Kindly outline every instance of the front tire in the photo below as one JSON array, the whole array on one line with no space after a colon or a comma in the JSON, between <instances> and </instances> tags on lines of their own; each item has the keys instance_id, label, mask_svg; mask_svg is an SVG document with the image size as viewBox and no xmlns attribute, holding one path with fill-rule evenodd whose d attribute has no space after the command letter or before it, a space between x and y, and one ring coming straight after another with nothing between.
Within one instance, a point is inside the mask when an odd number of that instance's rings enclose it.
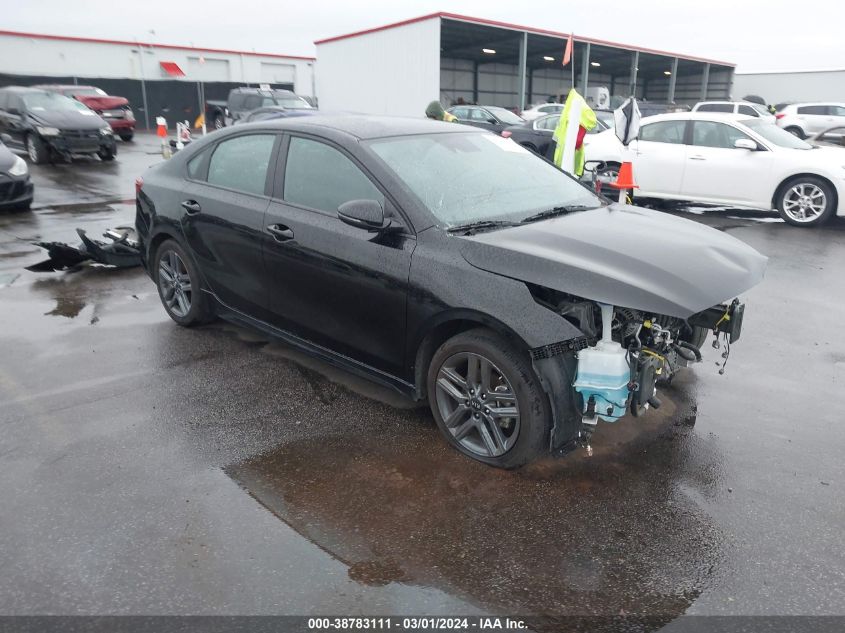
<instances>
[{"instance_id":1,"label":"front tire","mask_svg":"<svg viewBox=\"0 0 845 633\"><path fill-rule=\"evenodd\" d=\"M30 161L34 164L42 164L47 161L49 153L49 149L42 139L37 135L33 133L28 135L26 139L26 146Z\"/></svg>"},{"instance_id":2,"label":"front tire","mask_svg":"<svg viewBox=\"0 0 845 633\"><path fill-rule=\"evenodd\" d=\"M447 341L435 352L428 369L427 390L430 406L438 427L450 444L465 455L491 466L508 469L517 468L541 456L548 447L550 424L549 401L529 363L528 354L500 335L488 329L475 329L457 335Z\"/></svg>"},{"instance_id":3,"label":"front tire","mask_svg":"<svg viewBox=\"0 0 845 633\"><path fill-rule=\"evenodd\" d=\"M116 147L112 146L113 147L107 147L100 149L97 153L98 156L102 161L107 162L114 160L116 153Z\"/></svg>"},{"instance_id":4,"label":"front tire","mask_svg":"<svg viewBox=\"0 0 845 633\"><path fill-rule=\"evenodd\" d=\"M120 134L120 137L122 141L126 142L130 142L134 139L134 134L132 133L128 133L126 134Z\"/></svg>"},{"instance_id":5,"label":"front tire","mask_svg":"<svg viewBox=\"0 0 845 633\"><path fill-rule=\"evenodd\" d=\"M813 176L799 176L788 181L781 186L776 197L777 209L783 220L790 225L802 227L818 226L828 221L835 213L837 203L835 191L831 185L820 178Z\"/></svg>"},{"instance_id":6,"label":"front tire","mask_svg":"<svg viewBox=\"0 0 845 633\"><path fill-rule=\"evenodd\" d=\"M156 283L161 301L167 313L173 321L182 326L188 327L210 321L213 317L206 294L202 292L198 270L191 259L179 243L172 239L167 239L160 245L153 260L153 269Z\"/></svg>"}]
</instances>

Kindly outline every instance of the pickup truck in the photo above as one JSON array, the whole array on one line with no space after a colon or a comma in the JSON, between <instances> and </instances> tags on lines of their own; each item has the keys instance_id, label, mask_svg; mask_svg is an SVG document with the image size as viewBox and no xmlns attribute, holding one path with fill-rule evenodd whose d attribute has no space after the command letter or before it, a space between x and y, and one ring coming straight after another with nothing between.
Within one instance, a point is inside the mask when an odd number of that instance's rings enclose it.
<instances>
[{"instance_id":1,"label":"pickup truck","mask_svg":"<svg viewBox=\"0 0 845 633\"><path fill-rule=\"evenodd\" d=\"M287 109L308 110L314 109L305 99L288 90L256 88L236 88L231 90L227 101L217 100L206 101L205 118L208 125L214 129L218 129L232 124L241 118L247 113L258 108L272 106L280 106Z\"/></svg>"}]
</instances>

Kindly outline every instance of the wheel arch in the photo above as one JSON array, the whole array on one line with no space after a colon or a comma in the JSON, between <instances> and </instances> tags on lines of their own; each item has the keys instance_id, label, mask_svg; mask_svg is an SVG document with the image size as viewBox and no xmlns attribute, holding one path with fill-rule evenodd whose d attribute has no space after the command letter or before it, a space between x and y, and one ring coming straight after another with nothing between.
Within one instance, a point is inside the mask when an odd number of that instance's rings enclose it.
<instances>
[{"instance_id":1,"label":"wheel arch","mask_svg":"<svg viewBox=\"0 0 845 633\"><path fill-rule=\"evenodd\" d=\"M413 375L417 400L427 400L427 376L429 364L437 349L446 341L454 336L463 332L482 327L490 329L512 341L520 348L528 350L529 346L519 335L506 325L487 314L469 309L456 309L441 313L431 319L420 329L420 333L412 347L414 360Z\"/></svg>"},{"instance_id":2,"label":"wheel arch","mask_svg":"<svg viewBox=\"0 0 845 633\"><path fill-rule=\"evenodd\" d=\"M779 183L774 192L771 199L772 209L778 209L778 201L788 184L797 179L804 177L812 177L823 181L830 187L833 194L834 209L838 209L838 191L833 181L829 178L820 174L811 172L803 172L791 175L785 178Z\"/></svg>"}]
</instances>

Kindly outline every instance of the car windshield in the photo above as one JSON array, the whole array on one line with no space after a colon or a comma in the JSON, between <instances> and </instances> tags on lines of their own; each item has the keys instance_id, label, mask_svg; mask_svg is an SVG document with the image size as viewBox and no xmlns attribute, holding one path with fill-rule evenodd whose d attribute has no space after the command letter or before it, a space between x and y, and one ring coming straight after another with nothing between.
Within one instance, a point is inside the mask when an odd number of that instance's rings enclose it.
<instances>
[{"instance_id":1,"label":"car windshield","mask_svg":"<svg viewBox=\"0 0 845 633\"><path fill-rule=\"evenodd\" d=\"M805 150L811 149L814 147L790 133L768 121L761 119L749 119L741 122L746 126L768 141L780 147Z\"/></svg>"},{"instance_id":2,"label":"car windshield","mask_svg":"<svg viewBox=\"0 0 845 633\"><path fill-rule=\"evenodd\" d=\"M78 96L108 96L106 92L98 88L92 87L86 88L75 88L70 91L73 95Z\"/></svg>"},{"instance_id":3,"label":"car windshield","mask_svg":"<svg viewBox=\"0 0 845 633\"><path fill-rule=\"evenodd\" d=\"M502 122L511 125L522 123L523 118L504 108L498 107L487 107L488 110Z\"/></svg>"},{"instance_id":4,"label":"car windshield","mask_svg":"<svg viewBox=\"0 0 845 633\"><path fill-rule=\"evenodd\" d=\"M26 106L27 110L47 110L54 111L58 110L67 111L78 110L80 103L72 99L52 92L34 92L21 95Z\"/></svg>"},{"instance_id":5,"label":"car windshield","mask_svg":"<svg viewBox=\"0 0 845 633\"><path fill-rule=\"evenodd\" d=\"M604 204L600 198L549 163L510 140L492 134L443 133L387 138L370 141L366 144L446 228L477 221L500 220L516 222L541 212L564 207L596 208Z\"/></svg>"},{"instance_id":6,"label":"car windshield","mask_svg":"<svg viewBox=\"0 0 845 633\"><path fill-rule=\"evenodd\" d=\"M277 95L275 99L277 104L282 106L287 109L312 109L312 106L306 101L300 97L294 95L286 96L281 96Z\"/></svg>"}]
</instances>

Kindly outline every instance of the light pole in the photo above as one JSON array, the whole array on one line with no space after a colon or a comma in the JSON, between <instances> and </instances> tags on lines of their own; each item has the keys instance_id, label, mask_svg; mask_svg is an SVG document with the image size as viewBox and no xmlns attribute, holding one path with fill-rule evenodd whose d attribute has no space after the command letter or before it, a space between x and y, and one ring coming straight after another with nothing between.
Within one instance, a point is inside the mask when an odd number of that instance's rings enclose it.
<instances>
[{"instance_id":1,"label":"light pole","mask_svg":"<svg viewBox=\"0 0 845 633\"><path fill-rule=\"evenodd\" d=\"M140 74L141 80L142 98L144 113L145 129L150 130L149 116L145 80L143 57L144 52L140 43L136 37L135 39L139 61Z\"/></svg>"}]
</instances>

